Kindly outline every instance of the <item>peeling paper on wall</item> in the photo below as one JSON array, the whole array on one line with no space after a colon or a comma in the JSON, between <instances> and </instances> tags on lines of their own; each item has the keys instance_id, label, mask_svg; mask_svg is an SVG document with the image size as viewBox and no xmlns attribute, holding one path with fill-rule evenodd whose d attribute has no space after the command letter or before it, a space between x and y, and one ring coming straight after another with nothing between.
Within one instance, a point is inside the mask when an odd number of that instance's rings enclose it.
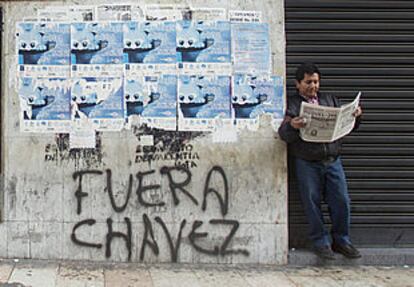
<instances>
[{"instance_id":1,"label":"peeling paper on wall","mask_svg":"<svg viewBox=\"0 0 414 287\"><path fill-rule=\"evenodd\" d=\"M232 124L232 122L227 121L223 121L217 120L216 123L216 127L212 134L212 139L213 143L233 143L238 141L238 138L237 127Z\"/></svg>"},{"instance_id":2,"label":"peeling paper on wall","mask_svg":"<svg viewBox=\"0 0 414 287\"><path fill-rule=\"evenodd\" d=\"M78 126L78 127L72 129L69 135L69 145L70 149L88 148L92 148L92 149L96 148L96 132L94 128L89 124L85 122L83 124Z\"/></svg>"}]
</instances>

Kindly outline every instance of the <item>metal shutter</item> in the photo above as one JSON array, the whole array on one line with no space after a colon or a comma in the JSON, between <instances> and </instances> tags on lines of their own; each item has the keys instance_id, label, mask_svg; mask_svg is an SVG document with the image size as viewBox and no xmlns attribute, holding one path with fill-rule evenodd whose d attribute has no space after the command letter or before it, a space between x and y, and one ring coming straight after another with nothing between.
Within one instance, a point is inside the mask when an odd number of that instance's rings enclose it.
<instances>
[{"instance_id":1,"label":"metal shutter","mask_svg":"<svg viewBox=\"0 0 414 287\"><path fill-rule=\"evenodd\" d=\"M362 91L363 122L359 130L346 137L343 148L343 161L347 176L352 206L352 224L351 235L355 244L362 246L414 246L414 1L391 1L338 0L334 1L312 0L285 0L286 15L285 19L287 43L287 72L288 94L294 91L294 72L297 65L304 61L312 61L318 64L322 73L321 90L333 92L344 102L350 101L358 90ZM304 246L306 237L306 221L292 180L290 179L289 201L290 243L292 247Z\"/></svg>"}]
</instances>

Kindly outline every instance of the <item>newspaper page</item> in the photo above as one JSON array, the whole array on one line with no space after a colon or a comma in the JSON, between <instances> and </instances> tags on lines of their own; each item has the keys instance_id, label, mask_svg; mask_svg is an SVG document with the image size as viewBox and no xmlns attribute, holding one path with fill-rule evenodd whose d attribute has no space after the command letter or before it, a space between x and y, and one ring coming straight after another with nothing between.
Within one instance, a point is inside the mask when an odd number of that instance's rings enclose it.
<instances>
[{"instance_id":1,"label":"newspaper page","mask_svg":"<svg viewBox=\"0 0 414 287\"><path fill-rule=\"evenodd\" d=\"M229 14L228 17L229 21L233 22L246 23L253 23L262 22L262 15L261 11L246 11L234 10L230 10L228 14Z\"/></svg>"},{"instance_id":2,"label":"newspaper page","mask_svg":"<svg viewBox=\"0 0 414 287\"><path fill-rule=\"evenodd\" d=\"M344 105L339 108L322 106L302 102L300 113L300 116L306 118L306 126L300 129L300 136L304 141L315 142L332 142L344 136L350 132L354 126L355 122L355 117L352 115L358 106L361 93L360 91L352 103Z\"/></svg>"},{"instance_id":3,"label":"newspaper page","mask_svg":"<svg viewBox=\"0 0 414 287\"><path fill-rule=\"evenodd\" d=\"M43 132L63 133L69 131L71 122L70 105L70 80L66 78L40 78L20 77L18 92L20 103L20 127L22 132Z\"/></svg>"},{"instance_id":4,"label":"newspaper page","mask_svg":"<svg viewBox=\"0 0 414 287\"><path fill-rule=\"evenodd\" d=\"M231 41L230 22L226 21L192 21L185 20L181 21L177 21L177 45L178 65L179 69L190 71L195 74L199 73L212 72L223 75L230 75L231 71Z\"/></svg>"},{"instance_id":5,"label":"newspaper page","mask_svg":"<svg viewBox=\"0 0 414 287\"><path fill-rule=\"evenodd\" d=\"M125 78L124 89L125 106L126 117L129 125L133 121L132 117L138 117L138 122L140 125L144 124L150 127L168 130L176 130L176 118L177 96L177 75L156 75L158 74L152 75L146 74L139 77L135 76L129 78Z\"/></svg>"},{"instance_id":6,"label":"newspaper page","mask_svg":"<svg viewBox=\"0 0 414 287\"><path fill-rule=\"evenodd\" d=\"M244 73L248 70L250 74L271 73L271 57L269 33L269 25L266 23L232 23L231 28L233 65L233 73Z\"/></svg>"},{"instance_id":7,"label":"newspaper page","mask_svg":"<svg viewBox=\"0 0 414 287\"><path fill-rule=\"evenodd\" d=\"M179 75L178 82L178 131L213 131L217 120L227 122L231 122L230 99L230 77L218 75Z\"/></svg>"},{"instance_id":8,"label":"newspaper page","mask_svg":"<svg viewBox=\"0 0 414 287\"><path fill-rule=\"evenodd\" d=\"M151 4L145 6L145 19L149 21L170 21L187 20L191 19L190 7L186 5L167 5Z\"/></svg>"},{"instance_id":9,"label":"newspaper page","mask_svg":"<svg viewBox=\"0 0 414 287\"><path fill-rule=\"evenodd\" d=\"M97 21L125 21L138 20L136 21L144 20L144 8L136 4L107 4L103 5L99 5L97 8Z\"/></svg>"},{"instance_id":10,"label":"newspaper page","mask_svg":"<svg viewBox=\"0 0 414 287\"><path fill-rule=\"evenodd\" d=\"M27 77L68 77L70 72L69 68L70 60L70 28L69 24L59 23L29 22L18 22L16 28L16 47L18 59L18 76Z\"/></svg>"},{"instance_id":11,"label":"newspaper page","mask_svg":"<svg viewBox=\"0 0 414 287\"><path fill-rule=\"evenodd\" d=\"M191 16L189 16L191 20L201 21L214 20L226 20L226 9L224 8L208 8L199 7L195 8L191 8L189 12Z\"/></svg>"},{"instance_id":12,"label":"newspaper page","mask_svg":"<svg viewBox=\"0 0 414 287\"><path fill-rule=\"evenodd\" d=\"M96 12L94 6L78 6L60 7L50 6L43 9L39 9L37 16L40 21L56 22L63 21L61 22L77 21L81 22L86 21L96 21Z\"/></svg>"},{"instance_id":13,"label":"newspaper page","mask_svg":"<svg viewBox=\"0 0 414 287\"><path fill-rule=\"evenodd\" d=\"M270 114L272 117L272 125L276 126L276 122L280 122L283 116L283 81L282 77L265 75L260 75L234 74L233 79L231 100L232 114L238 129L258 130L260 115L265 114Z\"/></svg>"},{"instance_id":14,"label":"newspaper page","mask_svg":"<svg viewBox=\"0 0 414 287\"><path fill-rule=\"evenodd\" d=\"M127 77L137 75L148 72L176 73L177 54L176 49L176 35L175 22L170 21L138 22L132 21L123 23L123 61L125 65L125 74Z\"/></svg>"}]
</instances>

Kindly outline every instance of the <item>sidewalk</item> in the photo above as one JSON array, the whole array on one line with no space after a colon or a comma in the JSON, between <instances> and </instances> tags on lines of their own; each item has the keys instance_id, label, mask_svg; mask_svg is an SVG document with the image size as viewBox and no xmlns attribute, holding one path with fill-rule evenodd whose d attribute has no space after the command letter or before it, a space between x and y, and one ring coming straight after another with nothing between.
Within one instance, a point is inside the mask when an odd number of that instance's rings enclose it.
<instances>
[{"instance_id":1,"label":"sidewalk","mask_svg":"<svg viewBox=\"0 0 414 287\"><path fill-rule=\"evenodd\" d=\"M23 260L0 260L0 287L7 287L64 287L157 287L202 287L206 286L223 287L303 287L307 286L318 287L336 286L345 287L414 287L414 267L410 266L377 267L369 266L335 266L313 267L282 266L208 265L159 264L155 265L115 263L111 264L105 263L62 262Z\"/></svg>"}]
</instances>

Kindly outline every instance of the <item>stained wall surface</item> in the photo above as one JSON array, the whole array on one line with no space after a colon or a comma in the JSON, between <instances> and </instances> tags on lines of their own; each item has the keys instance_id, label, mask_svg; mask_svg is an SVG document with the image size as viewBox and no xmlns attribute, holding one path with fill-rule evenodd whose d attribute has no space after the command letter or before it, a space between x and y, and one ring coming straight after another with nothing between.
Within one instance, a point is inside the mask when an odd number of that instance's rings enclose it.
<instances>
[{"instance_id":1,"label":"stained wall surface","mask_svg":"<svg viewBox=\"0 0 414 287\"><path fill-rule=\"evenodd\" d=\"M41 133L21 133L19 126L19 102L16 79L16 22L35 14L37 9L52 5L75 5L77 1L19 1L2 3L4 18L2 66L3 191L4 201L0 226L0 257L9 258L59 259L105 261L212 263L258 263L287 264L288 237L287 226L286 147L276 136L268 117L261 117L261 127L256 131L241 130L235 143L215 143L211 133L151 130L137 127L117 132L98 132L96 149L69 149L69 136L65 134ZM285 44L282 0L231 1L227 0L206 1L189 1L193 7L221 7L230 10L260 10L263 14L263 20L269 23L271 35L273 75L285 76ZM141 146L140 139L142 135L153 135L154 146ZM181 1L160 1L164 4L179 3ZM93 5L106 2L84 2Z\"/></svg>"}]
</instances>

